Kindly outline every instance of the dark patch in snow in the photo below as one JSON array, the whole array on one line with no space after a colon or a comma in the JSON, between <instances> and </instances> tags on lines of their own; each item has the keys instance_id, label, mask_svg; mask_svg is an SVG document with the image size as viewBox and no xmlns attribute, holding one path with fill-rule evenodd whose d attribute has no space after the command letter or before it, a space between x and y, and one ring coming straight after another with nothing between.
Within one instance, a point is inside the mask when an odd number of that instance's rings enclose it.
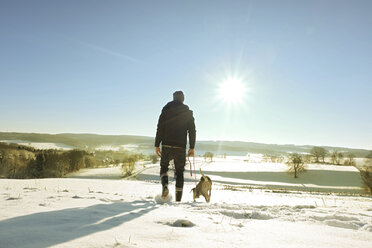
<instances>
[{"instance_id":1,"label":"dark patch in snow","mask_svg":"<svg viewBox=\"0 0 372 248\"><path fill-rule=\"evenodd\" d=\"M195 226L195 224L188 220L178 219L180 220L176 220L172 225L172 226L177 227L191 227Z\"/></svg>"},{"instance_id":2,"label":"dark patch in snow","mask_svg":"<svg viewBox=\"0 0 372 248\"><path fill-rule=\"evenodd\" d=\"M270 214L259 212L254 211L254 212L251 213L250 216L251 219L263 220L267 220L275 218L270 215Z\"/></svg>"},{"instance_id":3,"label":"dark patch in snow","mask_svg":"<svg viewBox=\"0 0 372 248\"><path fill-rule=\"evenodd\" d=\"M19 200L23 198L20 197L10 197L5 200Z\"/></svg>"},{"instance_id":4,"label":"dark patch in snow","mask_svg":"<svg viewBox=\"0 0 372 248\"><path fill-rule=\"evenodd\" d=\"M317 207L313 205L297 205L293 208L298 209L314 209Z\"/></svg>"},{"instance_id":5,"label":"dark patch in snow","mask_svg":"<svg viewBox=\"0 0 372 248\"><path fill-rule=\"evenodd\" d=\"M34 191L38 191L38 189L36 188L26 187L24 188L23 189L23 190Z\"/></svg>"},{"instance_id":6,"label":"dark patch in snow","mask_svg":"<svg viewBox=\"0 0 372 248\"><path fill-rule=\"evenodd\" d=\"M188 220L184 219L179 219L173 222L172 221L166 222L156 222L156 223L164 225L164 224L167 225L174 227L194 227L195 225L194 223Z\"/></svg>"}]
</instances>

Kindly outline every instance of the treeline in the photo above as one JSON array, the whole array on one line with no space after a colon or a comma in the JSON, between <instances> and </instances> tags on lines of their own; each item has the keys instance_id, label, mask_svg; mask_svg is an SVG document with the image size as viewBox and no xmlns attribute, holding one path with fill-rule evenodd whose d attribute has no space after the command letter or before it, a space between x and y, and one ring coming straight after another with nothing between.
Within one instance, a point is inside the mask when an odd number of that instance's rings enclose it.
<instances>
[{"instance_id":1,"label":"treeline","mask_svg":"<svg viewBox=\"0 0 372 248\"><path fill-rule=\"evenodd\" d=\"M287 154L287 160L291 158L291 154L298 154L298 155L304 163L315 163L330 164L337 165L356 166L356 159L355 161L356 155L351 152L343 152L336 150L332 150L330 151L322 147L314 146L309 153L291 153ZM262 159L263 162L273 162L282 163L285 159L285 157L281 155L275 155L265 154Z\"/></svg>"},{"instance_id":2,"label":"treeline","mask_svg":"<svg viewBox=\"0 0 372 248\"><path fill-rule=\"evenodd\" d=\"M356 155L354 153L350 152L341 152L337 150L332 150L331 152L322 147L320 147L314 146L310 151L309 155L305 156L307 161L306 162L322 163L326 163L338 165L356 166L356 162L355 159ZM325 160L327 159L328 161Z\"/></svg>"},{"instance_id":3,"label":"treeline","mask_svg":"<svg viewBox=\"0 0 372 248\"><path fill-rule=\"evenodd\" d=\"M97 147L108 145L116 146L128 144L134 144L139 146L143 150L153 150L153 144L154 138L150 137L127 135L108 135L86 134L49 134L27 133L18 133L0 132L0 140L22 140L30 142L42 142L59 143L86 150L87 148L94 149ZM212 152L216 155L222 150L231 155L244 155L248 152L253 153L270 154L278 156L280 155L285 156L290 152L296 152L300 154L307 153L312 149L312 146L281 145L269 144L264 144L249 142L225 141L198 141L197 146L197 152L202 152L201 154L207 151ZM357 157L365 157L369 151L364 149L354 149L348 148L323 146L327 151L337 150L341 150L345 153L352 153Z\"/></svg>"},{"instance_id":4,"label":"treeline","mask_svg":"<svg viewBox=\"0 0 372 248\"><path fill-rule=\"evenodd\" d=\"M43 178L64 177L66 174L77 171L83 168L105 167L109 165L120 166L122 167L124 177L132 175L134 171L135 165L138 161L147 160L157 164L158 159L156 155L152 155L146 156L142 154L125 151L99 151L89 152L77 149L65 151L52 149L44 150L40 150L27 146L15 144L0 143L0 177L16 179L39 178Z\"/></svg>"},{"instance_id":5,"label":"treeline","mask_svg":"<svg viewBox=\"0 0 372 248\"><path fill-rule=\"evenodd\" d=\"M94 166L95 162L93 155L81 150L73 150L65 151L49 149L51 150L39 150L31 147L14 144L10 144L0 143L0 177L24 179L25 178L35 178L58 177L62 177L66 174L84 168Z\"/></svg>"},{"instance_id":6,"label":"treeline","mask_svg":"<svg viewBox=\"0 0 372 248\"><path fill-rule=\"evenodd\" d=\"M150 137L139 136L129 135L108 135L86 134L71 134L67 133L61 134L49 134L27 133L0 132L0 140L22 140L32 142L39 142L58 143L63 144L84 150L88 147L92 149L96 147L107 145L113 145L136 144L146 144L152 148L154 138Z\"/></svg>"},{"instance_id":7,"label":"treeline","mask_svg":"<svg viewBox=\"0 0 372 248\"><path fill-rule=\"evenodd\" d=\"M331 152L329 152L323 148L319 147L314 147L309 154L304 155L302 154L294 153L290 154L286 162L289 167L288 171L293 173L294 177L297 178L299 173L306 169L306 164L314 162L315 163L326 163L340 165L342 164L348 166L355 166L359 171L365 187L372 194L372 151L370 151L364 159L363 164L356 166L355 155L351 153L342 153L335 150ZM326 158L329 158L329 162L326 162Z\"/></svg>"}]
</instances>

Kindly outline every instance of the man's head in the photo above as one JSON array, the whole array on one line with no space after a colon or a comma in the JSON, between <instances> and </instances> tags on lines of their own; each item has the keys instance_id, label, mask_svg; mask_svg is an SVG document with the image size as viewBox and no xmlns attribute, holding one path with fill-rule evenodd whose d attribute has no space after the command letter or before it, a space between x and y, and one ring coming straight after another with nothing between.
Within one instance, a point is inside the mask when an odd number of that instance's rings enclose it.
<instances>
[{"instance_id":1,"label":"man's head","mask_svg":"<svg viewBox=\"0 0 372 248\"><path fill-rule=\"evenodd\" d=\"M175 100L179 101L183 103L184 101L184 95L182 91L177 91L173 93L173 100Z\"/></svg>"}]
</instances>

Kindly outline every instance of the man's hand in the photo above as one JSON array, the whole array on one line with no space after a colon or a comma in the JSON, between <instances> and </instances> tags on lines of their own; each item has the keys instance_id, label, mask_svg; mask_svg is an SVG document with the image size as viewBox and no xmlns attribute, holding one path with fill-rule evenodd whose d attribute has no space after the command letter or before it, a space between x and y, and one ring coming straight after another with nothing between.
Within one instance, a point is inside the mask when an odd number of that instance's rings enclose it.
<instances>
[{"instance_id":1,"label":"man's hand","mask_svg":"<svg viewBox=\"0 0 372 248\"><path fill-rule=\"evenodd\" d=\"M156 154L160 157L161 157L161 152L160 147L155 147Z\"/></svg>"},{"instance_id":2,"label":"man's hand","mask_svg":"<svg viewBox=\"0 0 372 248\"><path fill-rule=\"evenodd\" d=\"M189 149L188 154L189 158L191 156L194 156L194 149Z\"/></svg>"}]
</instances>

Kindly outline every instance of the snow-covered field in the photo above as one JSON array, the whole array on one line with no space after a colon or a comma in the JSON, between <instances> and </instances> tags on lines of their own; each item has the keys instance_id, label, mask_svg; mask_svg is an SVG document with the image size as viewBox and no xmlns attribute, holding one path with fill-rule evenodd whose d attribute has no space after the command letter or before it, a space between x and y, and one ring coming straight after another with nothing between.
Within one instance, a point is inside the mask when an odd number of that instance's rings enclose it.
<instances>
[{"instance_id":1,"label":"snow-covered field","mask_svg":"<svg viewBox=\"0 0 372 248\"><path fill-rule=\"evenodd\" d=\"M9 143L11 143L23 145L32 147L36 149L51 149L66 150L70 150L75 148L61 143L56 143L38 142L33 142L22 140L0 140L0 142Z\"/></svg>"},{"instance_id":2,"label":"snow-covered field","mask_svg":"<svg viewBox=\"0 0 372 248\"><path fill-rule=\"evenodd\" d=\"M358 196L354 194L363 191L352 167L329 167L324 165L312 166L298 179L291 179L284 171L280 164L248 163L238 158L230 158L226 160L220 159L212 163L197 163L214 181L211 201L208 205L202 198L193 203L190 191L195 185L194 180L187 171L183 198L181 203L171 202L163 204L157 204L154 199L161 189L158 177L159 167L150 167L138 176L139 180L121 180L114 175L120 172L119 168L85 170L69 176L76 178L24 180L0 179L0 247L170 247L327 247L372 247L372 198L368 196ZM313 185L322 192L312 192ZM171 185L171 194L174 190L174 181ZM281 187L287 190L274 190Z\"/></svg>"},{"instance_id":3,"label":"snow-covered field","mask_svg":"<svg viewBox=\"0 0 372 248\"><path fill-rule=\"evenodd\" d=\"M134 144L129 144L125 145L109 146L100 146L94 149L97 149L95 150L106 151L110 150L113 151L119 151L124 150L128 151L135 152L138 150L138 145Z\"/></svg>"}]
</instances>

